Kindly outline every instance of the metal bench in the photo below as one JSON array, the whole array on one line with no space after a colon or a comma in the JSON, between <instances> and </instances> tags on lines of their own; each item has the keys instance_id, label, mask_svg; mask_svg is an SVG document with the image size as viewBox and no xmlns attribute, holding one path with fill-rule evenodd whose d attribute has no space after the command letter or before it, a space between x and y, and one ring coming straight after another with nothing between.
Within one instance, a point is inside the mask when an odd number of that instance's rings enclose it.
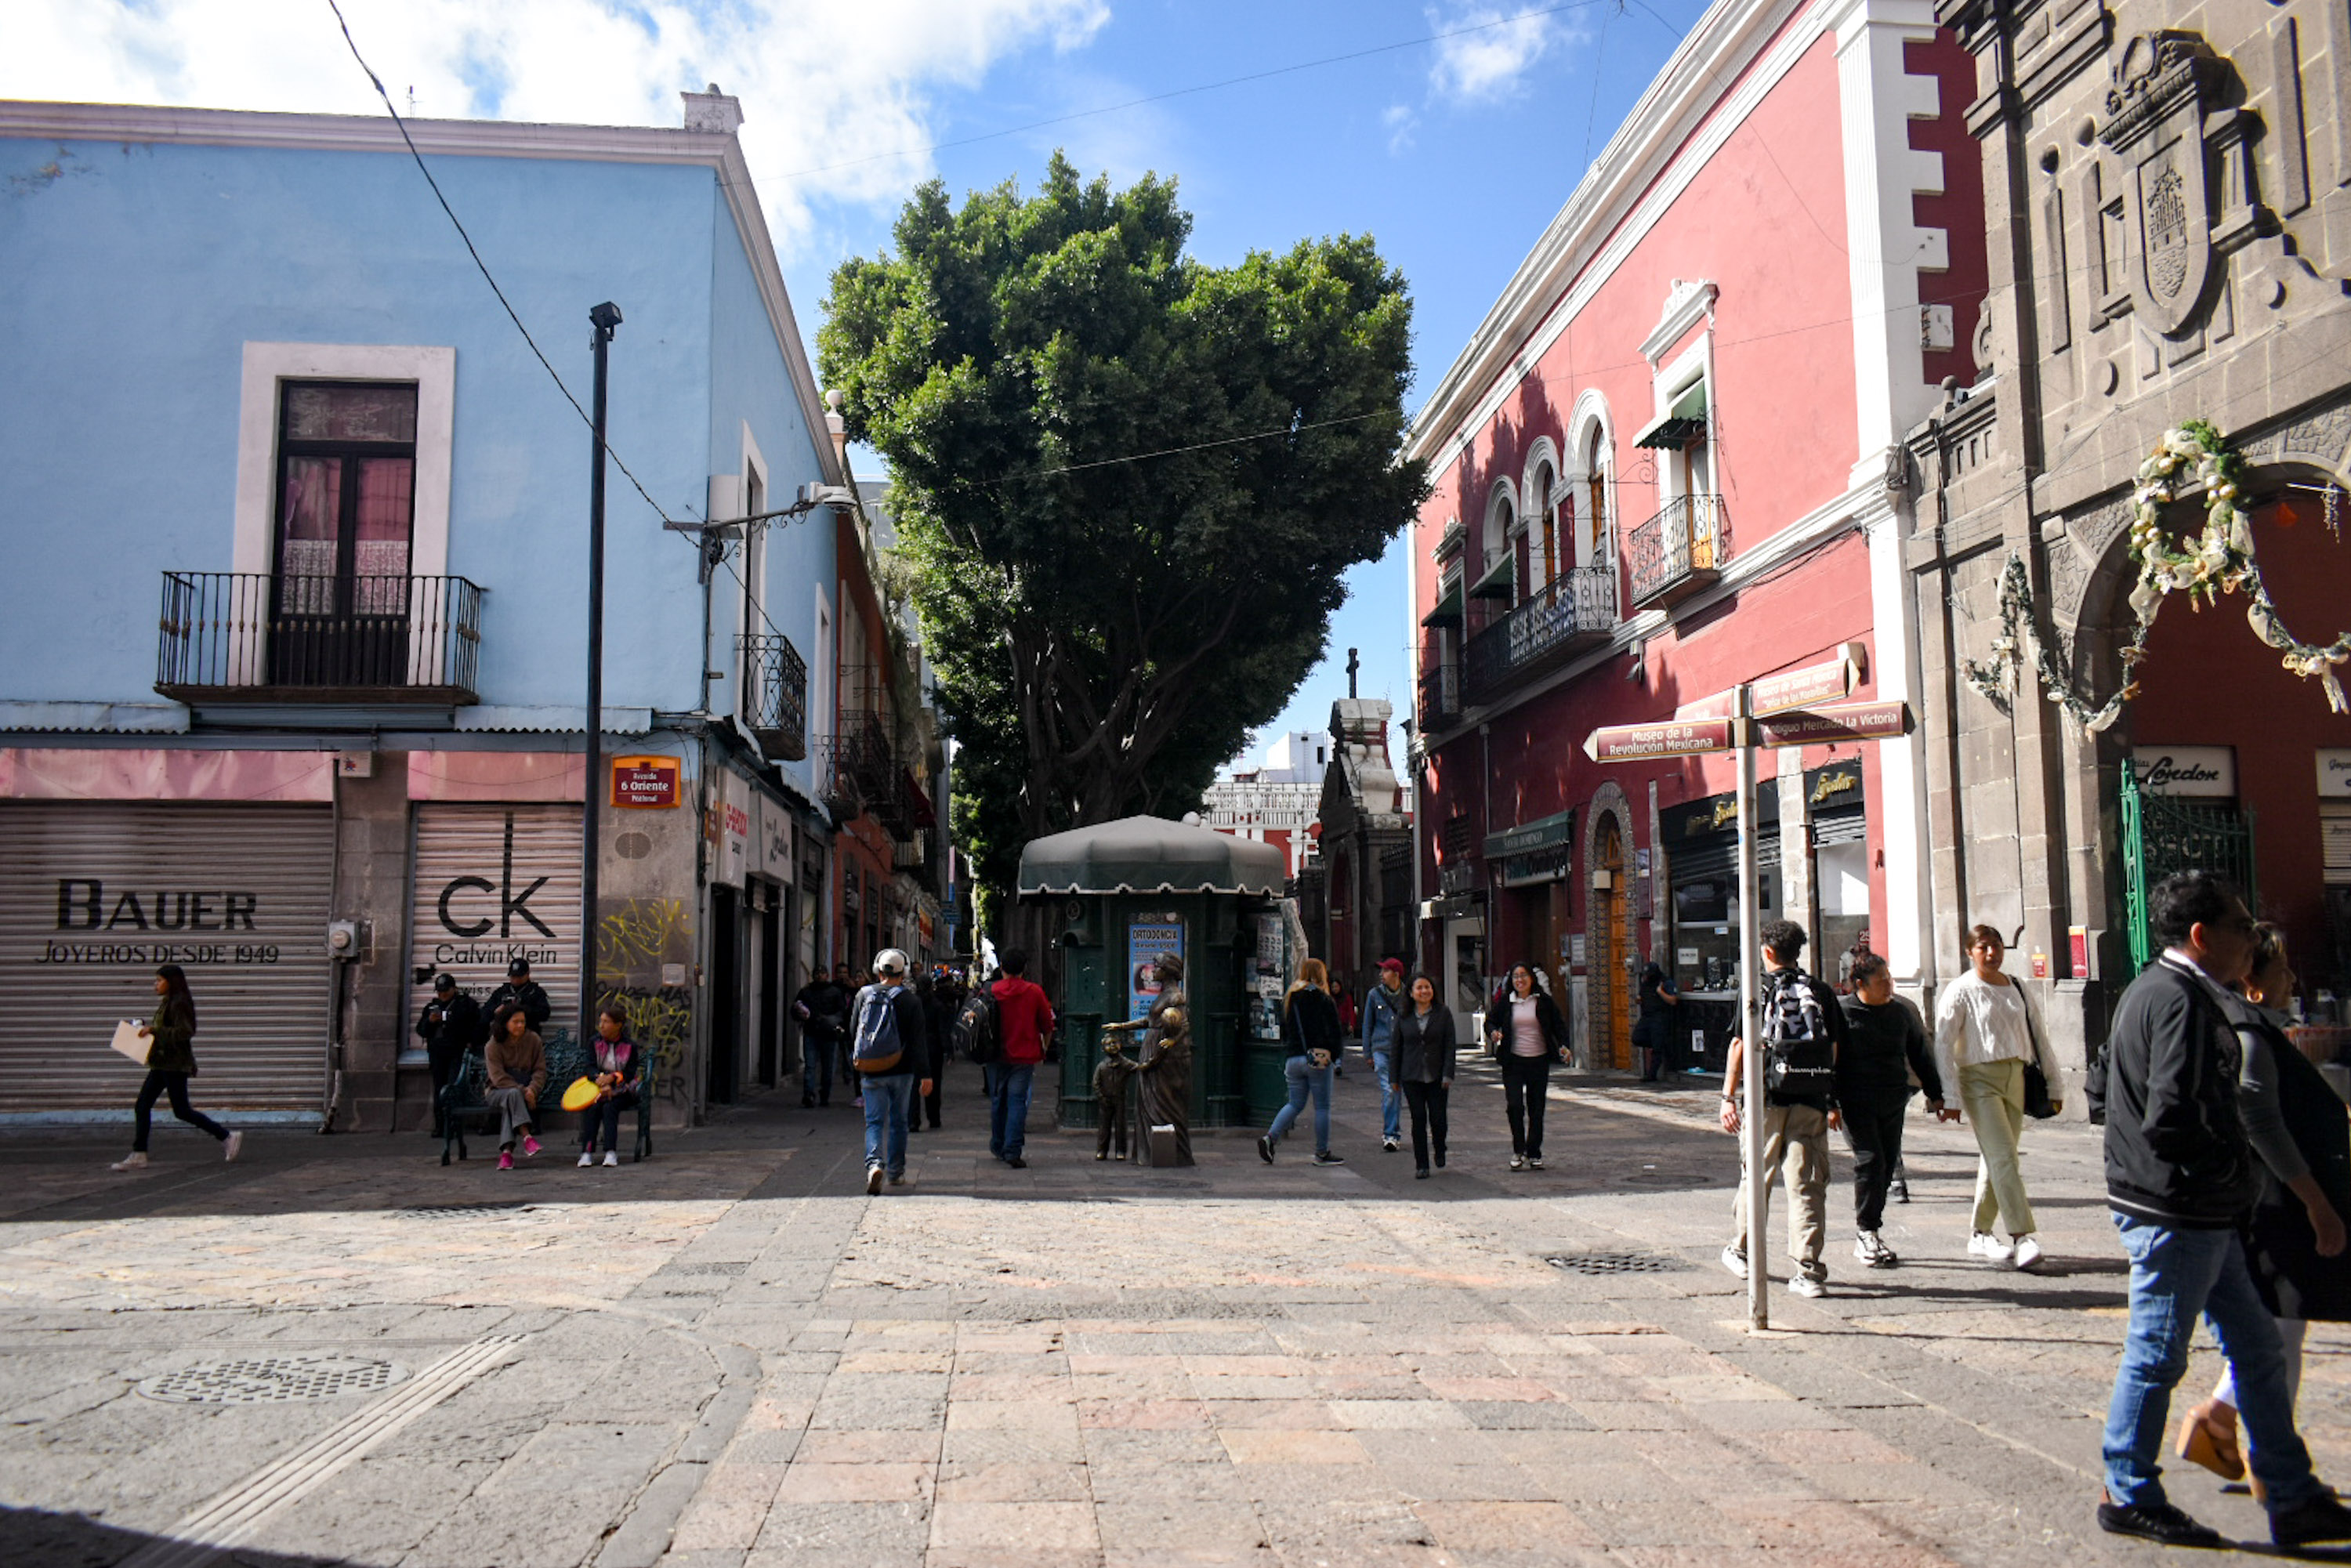
<instances>
[{"instance_id":1,"label":"metal bench","mask_svg":"<svg viewBox=\"0 0 2351 1568\"><path fill-rule=\"evenodd\" d=\"M468 1051L459 1070L442 1092L440 1104L444 1137L441 1165L468 1157L464 1127L467 1120L480 1118L486 1132L496 1130L496 1112L486 1103L487 1070L480 1050ZM544 1119L561 1117L565 1125L576 1128L580 1113L562 1112L559 1103L565 1088L593 1071L593 1054L565 1032L544 1043L548 1073L536 1114ZM648 1054L638 1089L632 1162L640 1162L653 1152L652 1109L655 1078ZM535 1125L543 1141L552 1142L553 1120L542 1120Z\"/></svg>"}]
</instances>

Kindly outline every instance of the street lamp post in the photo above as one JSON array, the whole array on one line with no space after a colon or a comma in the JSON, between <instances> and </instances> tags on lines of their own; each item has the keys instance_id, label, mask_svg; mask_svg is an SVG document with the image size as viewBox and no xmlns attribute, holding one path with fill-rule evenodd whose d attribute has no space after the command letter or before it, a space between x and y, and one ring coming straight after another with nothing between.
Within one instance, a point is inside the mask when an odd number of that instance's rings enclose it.
<instances>
[{"instance_id":1,"label":"street lamp post","mask_svg":"<svg viewBox=\"0 0 2351 1568\"><path fill-rule=\"evenodd\" d=\"M593 373L591 413L592 438L589 532L588 655L585 700L585 753L581 928L579 966L581 1043L585 1048L596 1034L596 933L598 917L601 812L602 789L601 747L603 575L608 368L609 345L622 317L617 306L608 301L590 308Z\"/></svg>"}]
</instances>

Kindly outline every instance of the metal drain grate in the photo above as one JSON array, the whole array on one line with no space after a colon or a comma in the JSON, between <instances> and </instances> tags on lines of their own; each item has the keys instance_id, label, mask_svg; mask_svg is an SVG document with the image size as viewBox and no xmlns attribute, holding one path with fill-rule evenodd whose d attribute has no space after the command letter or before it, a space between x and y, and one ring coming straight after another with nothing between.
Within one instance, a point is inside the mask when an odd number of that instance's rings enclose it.
<instances>
[{"instance_id":1,"label":"metal drain grate","mask_svg":"<svg viewBox=\"0 0 2351 1568\"><path fill-rule=\"evenodd\" d=\"M1682 1268L1681 1261L1655 1253L1632 1251L1596 1251L1546 1257L1545 1261L1554 1267L1569 1272L1590 1276L1604 1276L1669 1271Z\"/></svg>"},{"instance_id":2,"label":"metal drain grate","mask_svg":"<svg viewBox=\"0 0 2351 1568\"><path fill-rule=\"evenodd\" d=\"M684 1276L713 1276L739 1277L745 1273L748 1266L747 1262L733 1261L729 1262L696 1262L674 1265L664 1272Z\"/></svg>"},{"instance_id":3,"label":"metal drain grate","mask_svg":"<svg viewBox=\"0 0 2351 1568\"><path fill-rule=\"evenodd\" d=\"M529 1206L519 1200L407 1206L396 1211L404 1217L421 1218L494 1218L517 1213Z\"/></svg>"},{"instance_id":4,"label":"metal drain grate","mask_svg":"<svg viewBox=\"0 0 2351 1568\"><path fill-rule=\"evenodd\" d=\"M205 1362L145 1380L137 1388L141 1396L166 1403L235 1405L320 1400L378 1392L407 1379L407 1371L390 1362L331 1354L295 1354Z\"/></svg>"}]
</instances>

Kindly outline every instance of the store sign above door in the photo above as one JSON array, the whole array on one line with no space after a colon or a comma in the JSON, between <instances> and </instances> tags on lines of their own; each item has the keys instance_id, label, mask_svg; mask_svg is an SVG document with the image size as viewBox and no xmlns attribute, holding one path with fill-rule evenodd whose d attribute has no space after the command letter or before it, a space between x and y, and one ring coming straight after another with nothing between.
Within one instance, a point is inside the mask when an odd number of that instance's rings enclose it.
<instances>
[{"instance_id":1,"label":"store sign above door","mask_svg":"<svg viewBox=\"0 0 2351 1568\"><path fill-rule=\"evenodd\" d=\"M2207 746L2141 746L2134 747L2130 761L2140 789L2147 793L2174 797L2233 798L2238 794L2233 747Z\"/></svg>"},{"instance_id":2,"label":"store sign above door","mask_svg":"<svg viewBox=\"0 0 2351 1568\"><path fill-rule=\"evenodd\" d=\"M680 762L674 757L646 756L617 758L612 764L610 804L617 809L673 809L680 803Z\"/></svg>"}]
</instances>

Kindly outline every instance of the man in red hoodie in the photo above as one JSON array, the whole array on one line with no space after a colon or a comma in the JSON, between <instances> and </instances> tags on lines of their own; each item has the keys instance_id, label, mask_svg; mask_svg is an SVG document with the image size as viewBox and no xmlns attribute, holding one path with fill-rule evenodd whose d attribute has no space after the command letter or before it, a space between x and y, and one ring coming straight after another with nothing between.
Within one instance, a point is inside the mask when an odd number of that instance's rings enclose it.
<instances>
[{"instance_id":1,"label":"man in red hoodie","mask_svg":"<svg viewBox=\"0 0 2351 1568\"><path fill-rule=\"evenodd\" d=\"M1022 1154L1035 1071L1044 1057L1045 1041L1054 1029L1054 1016L1044 989L1024 977L1028 955L1021 949L1008 949L1000 954L1002 975L989 988L998 1007L1002 1049L999 1060L983 1069L991 1104L990 1153L1012 1168L1026 1168Z\"/></svg>"}]
</instances>

